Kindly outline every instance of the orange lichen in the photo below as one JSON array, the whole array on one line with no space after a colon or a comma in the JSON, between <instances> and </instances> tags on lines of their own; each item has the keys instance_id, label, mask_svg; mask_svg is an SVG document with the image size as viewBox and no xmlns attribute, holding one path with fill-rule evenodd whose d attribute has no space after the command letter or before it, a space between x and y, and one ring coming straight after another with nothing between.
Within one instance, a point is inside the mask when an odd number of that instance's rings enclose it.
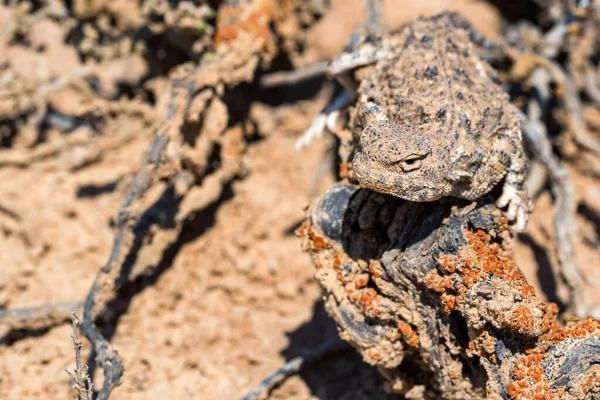
<instances>
[{"instance_id":1,"label":"orange lichen","mask_svg":"<svg viewBox=\"0 0 600 400\"><path fill-rule=\"evenodd\" d=\"M351 276L350 278L348 272L344 269L343 264L340 253L335 253L333 264L333 269L335 270L337 277L339 281L345 284L351 280Z\"/></svg>"},{"instance_id":2,"label":"orange lichen","mask_svg":"<svg viewBox=\"0 0 600 400\"><path fill-rule=\"evenodd\" d=\"M270 31L268 25L270 19L273 16L263 10L258 11L253 11L242 25L244 29L251 31L258 37L265 39L269 39Z\"/></svg>"},{"instance_id":3,"label":"orange lichen","mask_svg":"<svg viewBox=\"0 0 600 400\"><path fill-rule=\"evenodd\" d=\"M415 335L409 338L408 337L407 343L412 346L414 347L418 347L419 345L419 338L417 334L415 334Z\"/></svg>"},{"instance_id":4,"label":"orange lichen","mask_svg":"<svg viewBox=\"0 0 600 400\"><path fill-rule=\"evenodd\" d=\"M337 253L335 255L333 266L334 264L334 267L338 267L339 268L342 264L341 260L340 255L341 254Z\"/></svg>"},{"instance_id":5,"label":"orange lichen","mask_svg":"<svg viewBox=\"0 0 600 400\"><path fill-rule=\"evenodd\" d=\"M267 7L257 4L248 9L232 6L224 6L220 8L217 17L217 30L214 37L215 44L228 43L237 38L243 32L248 32L258 39L264 41L265 48L270 49L274 47L274 42L269 26L274 16L274 11L272 7Z\"/></svg>"},{"instance_id":6,"label":"orange lichen","mask_svg":"<svg viewBox=\"0 0 600 400\"><path fill-rule=\"evenodd\" d=\"M464 303L466 294L480 279L495 276L502 279L510 285L519 289L526 305L535 295L535 291L526 281L524 276L514 262L509 258L496 238L480 229L474 232L467 229L464 233L466 241L472 250L464 250L458 255L441 254L438 258L438 269L428 274L425 278L425 286L440 294L440 299L444 305L444 311L460 310ZM532 311L526 308L514 310L511 315L502 317L518 332L531 333L536 325ZM501 226L506 223L505 218L500 218Z\"/></svg>"},{"instance_id":7,"label":"orange lichen","mask_svg":"<svg viewBox=\"0 0 600 400\"><path fill-rule=\"evenodd\" d=\"M366 288L352 295L352 300L353 300L364 308L366 314L371 317L377 317L380 312L380 304L381 300L374 288Z\"/></svg>"},{"instance_id":8,"label":"orange lichen","mask_svg":"<svg viewBox=\"0 0 600 400\"><path fill-rule=\"evenodd\" d=\"M499 224L489 231L465 229L464 233L467 244L458 253L440 254L437 258L437 267L425 276L422 283L431 291L438 294L444 312L449 313L453 311L464 312L467 307L478 307L473 303L474 295L473 286L477 284L483 289L499 284L502 290L486 291L494 295L508 293L518 299L512 306L506 302L494 302L492 297L481 298L486 314L482 318L495 318L469 342L466 352L469 356L485 359L494 364L506 363L496 353L498 339L493 334L499 329L505 329L528 336L527 344L529 348L511 366L508 394L511 399L540 400L560 399L570 395L563 390L552 390L544 371L545 357L552 348L567 338L581 339L591 335L600 335L600 323L591 318L572 320L564 327L557 320L558 307L554 304L540 301L515 263L508 257L507 238L510 233L498 234L506 222L501 219ZM321 235L320 231L304 222L297 231L306 249L311 250L319 269L324 268L331 272L335 271L345 293L354 304L356 312L373 321L382 320L389 321L391 307L385 290L379 291L378 286L388 283L386 271L379 260L354 260ZM399 321L392 330L386 324L385 337L391 341L401 340L409 349L421 347L419 331L406 321ZM600 370L592 369L578 382L585 393L600 393ZM385 354L378 348L362 349L366 359L375 364L381 362ZM455 370L457 379L462 374L462 370ZM340 337L347 339L346 334L341 332ZM332 276L322 272L320 276ZM380 278L386 276L385 282Z\"/></svg>"},{"instance_id":9,"label":"orange lichen","mask_svg":"<svg viewBox=\"0 0 600 400\"><path fill-rule=\"evenodd\" d=\"M296 235L302 239L302 244L303 250L312 253L316 254L323 250L329 249L331 248L331 244L329 240L321 235L319 231L315 230L308 222L304 222L296 231ZM318 263L323 262L323 260L319 260Z\"/></svg>"},{"instance_id":10,"label":"orange lichen","mask_svg":"<svg viewBox=\"0 0 600 400\"><path fill-rule=\"evenodd\" d=\"M534 327L535 322L531 310L525 307L521 307L512 311L512 314L509 321L511 326L518 332L523 334L527 334L531 333Z\"/></svg>"},{"instance_id":11,"label":"orange lichen","mask_svg":"<svg viewBox=\"0 0 600 400\"><path fill-rule=\"evenodd\" d=\"M535 295L535 291L532 286L527 283L523 274L513 261L505 254L501 253L501 247L497 242L490 243L491 237L482 230L478 230L475 234L468 230L464 233L467 241L475 251L477 258L474 262L479 264L484 272L499 277L509 284L518 288L527 297Z\"/></svg>"},{"instance_id":12,"label":"orange lichen","mask_svg":"<svg viewBox=\"0 0 600 400\"><path fill-rule=\"evenodd\" d=\"M229 42L237 38L238 36L238 28L237 28L233 26L225 26L221 28L220 28L215 35L215 43L225 42Z\"/></svg>"},{"instance_id":13,"label":"orange lichen","mask_svg":"<svg viewBox=\"0 0 600 400\"><path fill-rule=\"evenodd\" d=\"M313 247L317 249L322 249L330 247L330 245L328 241L323 237L316 233L316 231L310 227L309 226L308 233L309 236L312 241Z\"/></svg>"},{"instance_id":14,"label":"orange lichen","mask_svg":"<svg viewBox=\"0 0 600 400\"><path fill-rule=\"evenodd\" d=\"M334 268L336 272L336 275L338 279L341 283L345 284L348 282L348 278L347 280L346 277L342 268Z\"/></svg>"},{"instance_id":15,"label":"orange lichen","mask_svg":"<svg viewBox=\"0 0 600 400\"><path fill-rule=\"evenodd\" d=\"M380 278L382 275L380 268L380 266L377 262L373 261L370 261L369 266L369 273L375 278Z\"/></svg>"},{"instance_id":16,"label":"orange lichen","mask_svg":"<svg viewBox=\"0 0 600 400\"><path fill-rule=\"evenodd\" d=\"M401 320L398 324L398 329L406 343L413 347L419 347L419 337L415 330L407 323Z\"/></svg>"},{"instance_id":17,"label":"orange lichen","mask_svg":"<svg viewBox=\"0 0 600 400\"><path fill-rule=\"evenodd\" d=\"M398 327L399 331L404 335L407 335L412 329L410 326L410 325L403 321L402 321L398 323Z\"/></svg>"},{"instance_id":18,"label":"orange lichen","mask_svg":"<svg viewBox=\"0 0 600 400\"><path fill-rule=\"evenodd\" d=\"M549 389L549 383L547 379L544 375L544 371L540 364L545 356L539 352L534 350L531 354L521 357L515 364L513 368L513 376L515 381L508 385L508 393L511 398L516 399L529 399L533 400L542 399L556 399L556 393Z\"/></svg>"},{"instance_id":19,"label":"orange lichen","mask_svg":"<svg viewBox=\"0 0 600 400\"><path fill-rule=\"evenodd\" d=\"M305 235L307 232L309 225L308 221L304 221L300 226L295 232L297 236L297 237L301 237Z\"/></svg>"},{"instance_id":20,"label":"orange lichen","mask_svg":"<svg viewBox=\"0 0 600 400\"><path fill-rule=\"evenodd\" d=\"M600 377L596 369L592 369L594 370L589 371L581 387L584 393L600 393Z\"/></svg>"},{"instance_id":21,"label":"orange lichen","mask_svg":"<svg viewBox=\"0 0 600 400\"><path fill-rule=\"evenodd\" d=\"M373 348L369 349L368 349L366 353L367 357L375 361L378 361L382 359L382 356L380 352L375 349L371 349Z\"/></svg>"},{"instance_id":22,"label":"orange lichen","mask_svg":"<svg viewBox=\"0 0 600 400\"><path fill-rule=\"evenodd\" d=\"M544 373L541 363L550 347L570 335L580 337L594 331L597 325L591 320L582 321L565 330L555 321L558 310L556 304L535 301L535 290L526 281L524 276L515 263L504 253L501 245L488 234L480 229L474 233L468 230L464 233L467 241L477 256L465 262L462 271L464 276L463 283L468 288L472 281L468 273L478 269L485 275L499 277L512 287L518 288L522 298L522 305L502 317L509 326L517 332L524 334L531 334L537 323L543 333L539 338L536 346L528 350L526 355L520 358L513 367L514 382L508 385L508 394L513 399L523 399L542 400L559 398L557 393L550 390L549 383ZM469 350L474 354L482 356L489 355L481 349L485 336L481 336L471 343ZM530 304L536 304L541 312L541 321L537 322ZM506 228L506 218L500 218L501 228ZM493 362L497 359L488 357Z\"/></svg>"},{"instance_id":23,"label":"orange lichen","mask_svg":"<svg viewBox=\"0 0 600 400\"><path fill-rule=\"evenodd\" d=\"M497 339L490 334L487 330L482 330L477 337L470 341L469 345L466 352L470 357L475 355L481 357L486 358L495 364L497 361L495 355L495 347Z\"/></svg>"},{"instance_id":24,"label":"orange lichen","mask_svg":"<svg viewBox=\"0 0 600 400\"><path fill-rule=\"evenodd\" d=\"M444 312L449 313L452 311L457 309L456 298L455 296L446 294L441 294L440 299L444 305Z\"/></svg>"},{"instance_id":25,"label":"orange lichen","mask_svg":"<svg viewBox=\"0 0 600 400\"><path fill-rule=\"evenodd\" d=\"M568 322L566 327L561 326L555 319L551 319L546 322L547 330L538 338L538 347L541 351L545 352L551 347L569 337L574 338L583 338L595 333L600 326L600 322L596 321L591 317L580 319L575 319ZM554 316L557 311L557 306L552 303L547 303L547 307L550 308L549 313Z\"/></svg>"},{"instance_id":26,"label":"orange lichen","mask_svg":"<svg viewBox=\"0 0 600 400\"><path fill-rule=\"evenodd\" d=\"M440 293L445 293L448 289L452 288L452 279L449 277L443 277L434 272L427 275L425 279L425 283L428 288L434 291Z\"/></svg>"},{"instance_id":27,"label":"orange lichen","mask_svg":"<svg viewBox=\"0 0 600 400\"><path fill-rule=\"evenodd\" d=\"M442 254L437 258L438 268L427 275L424 280L426 287L440 295L440 299L444 306L444 311L461 310L469 289L481 279L485 279L493 276L501 279L511 286L519 290L521 299L521 306L498 316L516 332L529 335L538 330L542 333L534 347L527 350L527 354L519 359L515 364L512 371L514 380L508 387L509 396L513 399L547 400L560 398L561 393L552 391L541 364L548 350L566 337L582 338L598 331L600 324L591 318L571 321L566 327L562 327L555 319L559 309L555 304L537 301L534 289L526 281L524 276L515 263L509 258L497 237L482 230L473 231L466 229L465 238L470 248L461 252L461 258L451 254ZM498 363L495 352L496 338L485 330L469 343L467 354L486 358L493 363ZM588 390L600 390L600 386L596 374L590 373L584 388ZM398 327L405 340L411 329L408 324L402 323ZM508 229L506 218L501 218L499 228L496 232Z\"/></svg>"},{"instance_id":28,"label":"orange lichen","mask_svg":"<svg viewBox=\"0 0 600 400\"><path fill-rule=\"evenodd\" d=\"M555 393L549 389L549 383L545 377L541 363L550 347L569 337L578 338L583 338L596 332L600 323L589 317L583 319L570 321L567 327L562 327L555 320L549 325L550 329L539 338L536 347L528 351L528 355L521 357L515 364L513 368L513 376L515 381L508 386L510 396L514 399L559 399L564 397L566 393L563 389ZM600 381L595 370L590 372L581 387L584 393L600 391ZM549 304L549 314L555 315L555 305Z\"/></svg>"},{"instance_id":29,"label":"orange lichen","mask_svg":"<svg viewBox=\"0 0 600 400\"><path fill-rule=\"evenodd\" d=\"M450 274L455 273L457 268L456 264L456 261L452 260L450 260L448 256L444 255L441 255L438 260L438 264L442 272Z\"/></svg>"},{"instance_id":30,"label":"orange lichen","mask_svg":"<svg viewBox=\"0 0 600 400\"><path fill-rule=\"evenodd\" d=\"M360 289L366 287L369 281L369 275L367 274L359 274L354 280L354 284L356 289Z\"/></svg>"},{"instance_id":31,"label":"orange lichen","mask_svg":"<svg viewBox=\"0 0 600 400\"><path fill-rule=\"evenodd\" d=\"M349 166L348 162L345 161L341 163L339 170L339 174L342 179L344 179L348 177L349 170Z\"/></svg>"}]
</instances>

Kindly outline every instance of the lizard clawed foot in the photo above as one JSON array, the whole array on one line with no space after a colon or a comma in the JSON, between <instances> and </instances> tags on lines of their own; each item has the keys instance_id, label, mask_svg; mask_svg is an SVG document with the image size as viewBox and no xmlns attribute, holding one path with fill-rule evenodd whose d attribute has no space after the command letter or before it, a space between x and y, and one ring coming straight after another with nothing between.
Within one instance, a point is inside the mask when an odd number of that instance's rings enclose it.
<instances>
[{"instance_id":1,"label":"lizard clawed foot","mask_svg":"<svg viewBox=\"0 0 600 400\"><path fill-rule=\"evenodd\" d=\"M508 206L506 216L509 221L514 222L514 228L516 232L521 232L525 229L528 219L529 214L532 208L532 205L524 189L520 189L514 185L505 183L502 194L496 202L497 207L502 208Z\"/></svg>"},{"instance_id":2,"label":"lizard clawed foot","mask_svg":"<svg viewBox=\"0 0 600 400\"><path fill-rule=\"evenodd\" d=\"M333 98L329 104L323 109L305 133L296 141L295 148L298 150L307 145L315 138L321 137L326 129L335 134L340 129L341 125L339 121L342 116L342 113L353 100L353 95L345 90L342 93Z\"/></svg>"},{"instance_id":3,"label":"lizard clawed foot","mask_svg":"<svg viewBox=\"0 0 600 400\"><path fill-rule=\"evenodd\" d=\"M323 113L319 114L317 118L313 122L310 126L295 143L295 149L299 150L308 145L313 139L322 137L323 133L326 129L330 131L335 132L337 122L340 112L338 109L329 113Z\"/></svg>"}]
</instances>

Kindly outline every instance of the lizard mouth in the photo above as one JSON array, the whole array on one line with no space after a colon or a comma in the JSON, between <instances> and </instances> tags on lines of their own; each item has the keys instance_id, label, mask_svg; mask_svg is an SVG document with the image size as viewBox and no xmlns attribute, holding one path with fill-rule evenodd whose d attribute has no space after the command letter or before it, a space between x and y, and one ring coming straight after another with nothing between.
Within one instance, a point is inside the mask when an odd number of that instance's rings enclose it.
<instances>
[{"instance_id":1,"label":"lizard mouth","mask_svg":"<svg viewBox=\"0 0 600 400\"><path fill-rule=\"evenodd\" d=\"M427 186L423 185L424 180L422 175L413 172L408 174L395 172L388 169L383 169L379 166L372 163L364 163L359 154L354 158L353 169L356 180L363 186L369 189L380 193L393 195L406 200L416 202L425 202L437 200L443 196L442 190L435 185Z\"/></svg>"},{"instance_id":2,"label":"lizard mouth","mask_svg":"<svg viewBox=\"0 0 600 400\"><path fill-rule=\"evenodd\" d=\"M437 200L443 197L439 190L431 188L423 188L412 191L400 193L395 195L409 201L418 202L428 202Z\"/></svg>"}]
</instances>

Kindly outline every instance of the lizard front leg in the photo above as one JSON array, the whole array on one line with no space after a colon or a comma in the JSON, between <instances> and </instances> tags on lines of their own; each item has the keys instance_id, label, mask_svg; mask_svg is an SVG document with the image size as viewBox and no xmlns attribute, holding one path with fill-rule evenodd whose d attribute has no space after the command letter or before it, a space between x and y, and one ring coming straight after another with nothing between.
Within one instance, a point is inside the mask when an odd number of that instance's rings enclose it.
<instances>
[{"instance_id":1,"label":"lizard front leg","mask_svg":"<svg viewBox=\"0 0 600 400\"><path fill-rule=\"evenodd\" d=\"M523 149L520 129L513 135L509 136L507 141L508 153L510 157L510 162L501 195L495 204L500 208L508 207L506 214L508 220L514 221L516 231L521 232L525 229L529 214L532 208L532 204L529 198L525 187L526 157Z\"/></svg>"},{"instance_id":2,"label":"lizard front leg","mask_svg":"<svg viewBox=\"0 0 600 400\"><path fill-rule=\"evenodd\" d=\"M322 110L306 132L297 140L296 145L297 150L308 144L315 138L321 137L325 129L335 133L337 122L341 112L355 101L356 91L358 84L353 78L352 73L354 69L377 62L380 59L385 56L387 51L378 40L375 44L369 42L361 45L356 49L346 52L329 64L328 73L338 81L344 89L341 93L334 97L326 107Z\"/></svg>"},{"instance_id":3,"label":"lizard front leg","mask_svg":"<svg viewBox=\"0 0 600 400\"><path fill-rule=\"evenodd\" d=\"M309 144L313 139L321 137L326 129L335 133L337 129L337 123L341 112L347 108L354 100L354 96L346 90L344 90L332 99L330 103L322 110L309 127L295 143L296 151Z\"/></svg>"}]
</instances>

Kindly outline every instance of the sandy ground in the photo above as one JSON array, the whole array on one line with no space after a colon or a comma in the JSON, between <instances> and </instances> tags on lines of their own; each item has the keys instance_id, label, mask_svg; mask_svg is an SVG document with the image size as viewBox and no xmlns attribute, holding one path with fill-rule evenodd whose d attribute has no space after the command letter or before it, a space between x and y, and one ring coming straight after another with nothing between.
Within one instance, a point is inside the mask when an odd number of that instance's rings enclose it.
<instances>
[{"instance_id":1,"label":"sandy ground","mask_svg":"<svg viewBox=\"0 0 600 400\"><path fill-rule=\"evenodd\" d=\"M220 198L186 225L178 241L160 256L160 270L143 284L137 285L118 308L119 319L111 341L122 357L126 370L123 382L113 393L113 399L237 399L286 361L337 336L336 329L323 310L310 258L302 252L294 231L304 218L307 205L334 180L330 174L319 175L329 143L325 138L298 153L294 149L295 141L319 108L309 113L300 111L289 121L283 121L271 135L251 143L244 160L249 173L226 188ZM112 242L112 220L124 195L130 175L136 171L153 135L136 121L121 120L120 130L137 132L131 139L106 153L100 161L74 171L70 166L71 154L48 158L22 167L0 167L0 207L10 212L0 212L0 308L26 307L84 299L100 266L105 262ZM64 399L73 395L65 369L74 367L71 326L67 323L0 342L0 399ZM271 395L277 399L385 398L377 373L351 352L331 360L326 359L307 372L288 380ZM552 243L552 199L547 191L539 197L527 232L521 236L513 255L533 285L552 301L563 301L567 290L551 273L556 263ZM578 197L589 201L579 206L577 261L592 278L599 282L600 199L598 181L573 171ZM471 1L388 1L384 13L386 26L393 27L416 16L450 8L464 13L480 31L491 36L498 35L501 27L499 12L488 4ZM332 10L310 30L302 63L329 58L339 51L362 12L358 1L333 0ZM589 288L589 294L600 301L597 289ZM84 356L89 356L89 343L83 340ZM8 332L0 320L0 337ZM97 385L102 381L102 371L96 371ZM44 52L49 57L59 57L60 53Z\"/></svg>"}]
</instances>

